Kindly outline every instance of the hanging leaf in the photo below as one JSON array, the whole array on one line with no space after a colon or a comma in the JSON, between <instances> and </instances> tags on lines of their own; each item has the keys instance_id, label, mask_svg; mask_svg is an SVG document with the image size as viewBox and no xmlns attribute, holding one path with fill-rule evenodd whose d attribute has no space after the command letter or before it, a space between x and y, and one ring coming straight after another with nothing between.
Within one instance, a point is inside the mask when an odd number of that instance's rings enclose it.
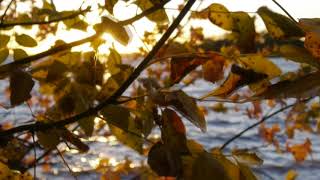
<instances>
[{"instance_id":1,"label":"hanging leaf","mask_svg":"<svg viewBox=\"0 0 320 180\"><path fill-rule=\"evenodd\" d=\"M64 129L61 129L60 134L62 138L66 141L71 143L72 144L81 152L87 152L89 150L89 146L88 146L81 141L81 140L68 130L66 128L62 128Z\"/></svg>"},{"instance_id":2,"label":"hanging leaf","mask_svg":"<svg viewBox=\"0 0 320 180\"><path fill-rule=\"evenodd\" d=\"M232 17L231 14L226 7L221 4L215 3L212 4L204 10L202 11L208 13L208 17L211 22L216 25L226 30L233 30L234 28L234 22Z\"/></svg>"},{"instance_id":3,"label":"hanging leaf","mask_svg":"<svg viewBox=\"0 0 320 180\"><path fill-rule=\"evenodd\" d=\"M122 63L122 59L121 56L115 49L111 48L110 49L109 48L110 52L110 53L108 57L107 64L106 62L108 70L111 74L115 74L119 72L121 70L118 67L118 65Z\"/></svg>"},{"instance_id":4,"label":"hanging leaf","mask_svg":"<svg viewBox=\"0 0 320 180\"><path fill-rule=\"evenodd\" d=\"M190 179L212 180L214 179L225 180L229 179L229 178L228 174L224 168L225 167L209 153L205 152L203 152L196 158L192 166L192 176Z\"/></svg>"},{"instance_id":5,"label":"hanging leaf","mask_svg":"<svg viewBox=\"0 0 320 180\"><path fill-rule=\"evenodd\" d=\"M172 58L170 64L170 76L171 84L175 84L180 82L187 74L196 68L200 65L206 62L206 59L200 59L192 57L187 57L189 58L183 57L185 58Z\"/></svg>"},{"instance_id":6,"label":"hanging leaf","mask_svg":"<svg viewBox=\"0 0 320 180\"><path fill-rule=\"evenodd\" d=\"M27 47L33 47L37 46L37 44L36 40L29 36L30 35L22 34L20 35L16 34L15 37L16 42L21 45Z\"/></svg>"},{"instance_id":7,"label":"hanging leaf","mask_svg":"<svg viewBox=\"0 0 320 180\"><path fill-rule=\"evenodd\" d=\"M28 55L24 50L20 49L13 49L14 53L13 51L13 57L14 61L19 61L21 59L28 57Z\"/></svg>"},{"instance_id":8,"label":"hanging leaf","mask_svg":"<svg viewBox=\"0 0 320 180\"><path fill-rule=\"evenodd\" d=\"M281 81L268 87L265 91L260 94L255 95L254 97L259 98L265 99L284 98L300 98L311 97L319 95L320 83L319 77L319 73L315 72L298 78L294 80L289 80Z\"/></svg>"},{"instance_id":9,"label":"hanging leaf","mask_svg":"<svg viewBox=\"0 0 320 180\"><path fill-rule=\"evenodd\" d=\"M55 149L56 147L60 142L60 138L59 131L56 129L48 129L50 130L42 131L38 131L36 134L37 137L40 145L44 147L46 149Z\"/></svg>"},{"instance_id":10,"label":"hanging leaf","mask_svg":"<svg viewBox=\"0 0 320 180\"><path fill-rule=\"evenodd\" d=\"M255 30L254 19L250 17L248 13L244 12L234 12L231 14L234 21L234 28L233 32L238 33L237 44L242 53L248 53L254 51L255 47L255 38L256 34Z\"/></svg>"},{"instance_id":11,"label":"hanging leaf","mask_svg":"<svg viewBox=\"0 0 320 180\"><path fill-rule=\"evenodd\" d=\"M111 34L117 41L123 45L127 45L129 42L129 40L130 38L126 29L118 23L111 19L105 16L104 16L100 19L102 19L102 23L100 24L96 24L94 27L97 33L106 32Z\"/></svg>"},{"instance_id":12,"label":"hanging leaf","mask_svg":"<svg viewBox=\"0 0 320 180\"><path fill-rule=\"evenodd\" d=\"M162 126L161 133L164 144L170 151L174 151L180 154L185 154L189 153L186 142L186 132L185 127L182 121L178 115L172 110L167 108L163 111L162 118Z\"/></svg>"},{"instance_id":13,"label":"hanging leaf","mask_svg":"<svg viewBox=\"0 0 320 180\"><path fill-rule=\"evenodd\" d=\"M279 48L279 54L287 59L291 60L298 63L305 63L315 67L320 68L320 64L318 59L312 56L308 50L302 47L297 46L292 44L284 44L286 45L281 45Z\"/></svg>"},{"instance_id":14,"label":"hanging leaf","mask_svg":"<svg viewBox=\"0 0 320 180\"><path fill-rule=\"evenodd\" d=\"M242 64L247 68L251 69L258 73L268 74L269 78L273 78L280 75L281 73L281 71L279 67L278 67L272 62L266 58L260 55L246 55L248 56L240 57L239 59Z\"/></svg>"},{"instance_id":15,"label":"hanging leaf","mask_svg":"<svg viewBox=\"0 0 320 180\"><path fill-rule=\"evenodd\" d=\"M265 24L267 29L271 36L278 39L281 38L297 37L301 37L304 36L304 33L300 27L293 21L287 17L272 11L266 7L260 7L257 12L261 17Z\"/></svg>"},{"instance_id":16,"label":"hanging leaf","mask_svg":"<svg viewBox=\"0 0 320 180\"><path fill-rule=\"evenodd\" d=\"M156 172L159 176L170 177L177 177L181 168L181 161L178 156L172 156L170 151L167 149L165 145L160 142L159 142L154 145L153 145L148 154L148 163L151 169Z\"/></svg>"},{"instance_id":17,"label":"hanging leaf","mask_svg":"<svg viewBox=\"0 0 320 180\"><path fill-rule=\"evenodd\" d=\"M105 7L110 14L113 14L113 9L115 5L118 1L119 0L105 0Z\"/></svg>"},{"instance_id":18,"label":"hanging leaf","mask_svg":"<svg viewBox=\"0 0 320 180\"><path fill-rule=\"evenodd\" d=\"M312 150L311 148L312 144L310 140L307 138L304 143L300 144L297 144L290 146L289 147L288 143L286 148L288 152L291 152L297 162L301 162L305 160L308 155L311 154Z\"/></svg>"},{"instance_id":19,"label":"hanging leaf","mask_svg":"<svg viewBox=\"0 0 320 180\"><path fill-rule=\"evenodd\" d=\"M242 163L238 162L237 162L240 169L240 179L243 180L241 179L246 180L257 180L257 178L252 171L248 166Z\"/></svg>"},{"instance_id":20,"label":"hanging leaf","mask_svg":"<svg viewBox=\"0 0 320 180\"><path fill-rule=\"evenodd\" d=\"M263 160L259 157L258 156L256 153L248 151L249 150L234 149L232 152L233 157L237 159L238 162L249 165L261 165L263 164Z\"/></svg>"},{"instance_id":21,"label":"hanging leaf","mask_svg":"<svg viewBox=\"0 0 320 180\"><path fill-rule=\"evenodd\" d=\"M68 70L67 66L63 63L59 61L57 61L55 60L48 68L48 73L46 79L47 82L51 82L63 79L64 75L64 73Z\"/></svg>"},{"instance_id":22,"label":"hanging leaf","mask_svg":"<svg viewBox=\"0 0 320 180\"><path fill-rule=\"evenodd\" d=\"M239 180L240 178L240 168L225 156L222 153L219 149L212 149L211 154L212 152L213 157L221 164L228 175L229 179L232 180Z\"/></svg>"},{"instance_id":23,"label":"hanging leaf","mask_svg":"<svg viewBox=\"0 0 320 180\"><path fill-rule=\"evenodd\" d=\"M10 39L10 36L6 35L0 35L0 43L1 41L0 45L0 49L7 46L8 43Z\"/></svg>"},{"instance_id":24,"label":"hanging leaf","mask_svg":"<svg viewBox=\"0 0 320 180\"><path fill-rule=\"evenodd\" d=\"M4 62L8 56L9 54L9 50L6 48L2 48L4 49L0 49L0 64Z\"/></svg>"},{"instance_id":25,"label":"hanging leaf","mask_svg":"<svg viewBox=\"0 0 320 180\"><path fill-rule=\"evenodd\" d=\"M217 56L213 59L211 59L207 61L207 62L202 65L203 73L203 75L204 79L213 83L214 83L219 80L223 78L223 69L225 61L225 59L221 56Z\"/></svg>"},{"instance_id":26,"label":"hanging leaf","mask_svg":"<svg viewBox=\"0 0 320 180\"><path fill-rule=\"evenodd\" d=\"M239 88L245 85L247 85L258 82L268 77L267 76L267 75L260 73L258 73L250 69L245 69L240 67L236 65L233 65L231 69L231 73L230 73L225 81L216 89L201 97L201 99L203 99L211 96L215 96L226 97Z\"/></svg>"},{"instance_id":27,"label":"hanging leaf","mask_svg":"<svg viewBox=\"0 0 320 180\"><path fill-rule=\"evenodd\" d=\"M130 112L128 109L121 106L113 105L109 105L102 109L101 113L106 119L106 121L113 125L118 127L119 128L124 130L128 130L129 124Z\"/></svg>"},{"instance_id":28,"label":"hanging leaf","mask_svg":"<svg viewBox=\"0 0 320 180\"><path fill-rule=\"evenodd\" d=\"M21 70L17 69L10 74L10 92L11 90L10 99L11 105L14 106L18 105L31 98L30 92L32 89L34 85L34 81L32 79L31 75Z\"/></svg>"},{"instance_id":29,"label":"hanging leaf","mask_svg":"<svg viewBox=\"0 0 320 180\"><path fill-rule=\"evenodd\" d=\"M292 169L288 171L286 175L285 180L294 180L298 177L298 173L294 170L292 170Z\"/></svg>"},{"instance_id":30,"label":"hanging leaf","mask_svg":"<svg viewBox=\"0 0 320 180\"><path fill-rule=\"evenodd\" d=\"M93 116L88 116L90 117L86 117L79 120L78 123L81 129L85 132L86 136L92 136L92 135L94 128L94 121L95 117Z\"/></svg>"},{"instance_id":31,"label":"hanging leaf","mask_svg":"<svg viewBox=\"0 0 320 180\"><path fill-rule=\"evenodd\" d=\"M159 9L153 13L152 13L149 15L147 15L147 18L150 20L155 22L159 24L167 23L168 22L168 18L166 13L164 9L162 8ZM158 3L162 3L160 1L152 0L136 0L134 3L139 7L140 7L142 11L144 11L158 4Z\"/></svg>"},{"instance_id":32,"label":"hanging leaf","mask_svg":"<svg viewBox=\"0 0 320 180\"><path fill-rule=\"evenodd\" d=\"M178 91L172 92L168 94L165 98L169 105L173 106L176 109L183 115L191 122L195 125L195 126L200 128L202 132L206 132L206 123L203 112L199 109L197 105L195 100L182 91L180 90Z\"/></svg>"}]
</instances>

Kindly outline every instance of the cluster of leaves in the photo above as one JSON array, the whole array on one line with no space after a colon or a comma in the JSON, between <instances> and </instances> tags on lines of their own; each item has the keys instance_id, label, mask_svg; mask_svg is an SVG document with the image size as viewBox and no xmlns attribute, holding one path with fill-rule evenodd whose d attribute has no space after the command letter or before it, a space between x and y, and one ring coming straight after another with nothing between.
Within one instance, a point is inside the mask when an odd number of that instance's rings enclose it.
<instances>
[{"instance_id":1,"label":"cluster of leaves","mask_svg":"<svg viewBox=\"0 0 320 180\"><path fill-rule=\"evenodd\" d=\"M0 34L0 63L4 62L10 54L13 54L13 61L0 67L0 77L4 78L9 77L9 89L10 109L30 100L32 90L37 82L40 96L49 98L50 103L42 104L42 110L34 114L34 129L28 129L31 135L27 136L22 140L12 134L1 137L0 152L0 177L15 176L19 179L29 179L29 174L16 174L9 169L26 170L20 164L37 142L43 150L51 151L57 148L59 144L64 143L86 153L90 148L79 138L91 136L95 133L95 118L106 121L111 133L121 142L142 154L148 150L148 163L153 171L160 176L188 179L257 179L249 166L262 165L262 161L253 151L236 149L226 156L221 149L214 148L208 151L195 141L187 138L182 116L203 132L207 132L204 112L197 106L197 100L216 98L238 102L240 97L247 101L270 99L297 98L300 105L306 105L298 100L318 96L319 91L319 60L320 54L319 19L302 19L298 23L263 6L256 11L265 23L269 36L280 42L274 50L266 53L257 48L256 32L253 18L247 12L230 12L223 5L214 3L202 11L192 13L191 18L208 19L214 24L230 32L230 46L225 46L218 50L205 51L199 44L203 41L202 29L192 29L191 40L182 44L177 43L172 39L158 51L148 70L148 77L139 79L132 88L131 97L118 97L110 104L103 103L124 87L128 89L128 79L135 79L140 73L130 65L124 63L120 54L114 48L110 48L108 57L98 54L98 48L105 42L99 38L102 33L110 33L121 45L127 45L131 39L126 26L140 18L117 22L113 16L113 9L118 0L105 0L103 11L109 12L109 16L103 16L100 23L92 25L97 35L72 43L57 40L54 46L46 52L30 56L21 48L10 48L9 43L14 41L21 47L37 47L37 39L41 39L44 33L40 34L35 38L23 33L13 35ZM79 17L81 13L70 18L74 11L57 12L54 4L43 1L43 8L33 8L29 15L20 15L16 20L13 16L0 23L0 28L17 25L32 24L40 21L51 27L56 25L62 19L67 29L75 28L85 31L90 25ZM137 0L132 2L137 5L148 19L157 23L159 32L168 25L169 21L163 6L168 1L144 0ZM316 105L309 111L305 108L294 107L286 123L288 136L292 137L295 129L310 130L308 119L319 117ZM187 85L200 78L220 85L200 98L191 97L182 90L171 87L183 82ZM298 73L284 74L266 55L276 54L294 62L300 63L303 68ZM286 151L293 153L297 161L303 161L311 151L311 142L307 140L304 144L287 145ZM275 135L280 129L276 125L271 128L261 126L260 131L265 140L278 146ZM90 52L74 52L69 49L88 41L94 50ZM148 140L150 134L156 126L160 131L161 137L155 141ZM63 123L67 118L79 117L76 128ZM248 87L251 95L243 97L234 94L245 91L243 87ZM262 113L259 104L255 102L255 114ZM291 40L297 40L305 46L293 44ZM186 79L194 74L194 78L187 83ZM45 126L62 122L63 125ZM80 127L80 134L73 131ZM10 131L3 128L1 133ZM29 142L33 140L36 135L36 142ZM18 153L13 156L13 149ZM305 36L304 42L299 40ZM163 69L158 69L158 64ZM150 40L150 44L155 42ZM7 29L8 34L11 30Z\"/></svg>"}]
</instances>

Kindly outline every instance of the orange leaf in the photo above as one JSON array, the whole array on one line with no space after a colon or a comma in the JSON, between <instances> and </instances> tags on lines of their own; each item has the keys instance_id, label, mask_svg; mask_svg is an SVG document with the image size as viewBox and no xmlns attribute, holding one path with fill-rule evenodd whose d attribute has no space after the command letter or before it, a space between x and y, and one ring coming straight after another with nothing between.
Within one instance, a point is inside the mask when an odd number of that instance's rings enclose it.
<instances>
[{"instance_id":1,"label":"orange leaf","mask_svg":"<svg viewBox=\"0 0 320 180\"><path fill-rule=\"evenodd\" d=\"M290 147L287 143L286 147L288 152L291 152L297 162L301 162L305 160L306 156L312 152L311 145L312 145L310 139L307 138L304 143L300 144L296 144L291 146Z\"/></svg>"}]
</instances>

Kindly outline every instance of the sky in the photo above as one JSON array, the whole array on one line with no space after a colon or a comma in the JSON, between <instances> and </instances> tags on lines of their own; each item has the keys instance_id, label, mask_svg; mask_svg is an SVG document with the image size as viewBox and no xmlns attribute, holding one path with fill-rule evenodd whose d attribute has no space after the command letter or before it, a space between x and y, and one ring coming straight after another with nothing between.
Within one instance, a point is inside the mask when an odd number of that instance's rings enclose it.
<instances>
[{"instance_id":1,"label":"sky","mask_svg":"<svg viewBox=\"0 0 320 180\"><path fill-rule=\"evenodd\" d=\"M197 0L192 9L193 10L200 10L205 8L212 3L221 3L230 11L238 11L253 12L249 15L255 15L255 11L262 6L267 6L271 9L277 12L283 13L281 9L271 0ZM107 51L112 44L122 53L129 53L137 51L139 47L143 45L139 37L143 36L145 30L152 31L155 25L145 18L144 18L132 25L136 28L129 27L132 37L130 44L126 47L125 47L114 41L110 35L103 36L109 43L100 48L100 52ZM313 18L320 17L320 0L277 0L292 16L298 20L298 18ZM88 29L88 33L75 30L71 31L60 31L57 33L57 37L51 35L36 48L30 50L31 53L35 53L43 51L49 48L57 38L62 39L68 42L77 40L94 33L93 29ZM198 27L203 27L204 33L208 37L217 37L226 32L208 21L202 20L197 20L188 23L185 27L187 33L191 26ZM137 11L137 7L134 5L129 5L122 1L120 1L114 9L115 17L120 20L129 18L135 15ZM78 9L82 5L82 0L74 0L65 4L66 0L54 0L54 2L58 11L74 9ZM168 17L171 19L178 15L179 11L170 9L171 8L177 8L177 5L182 3L182 0L173 0L166 5ZM99 22L101 16L94 12L86 14L87 21L92 23ZM256 24L258 32L266 28L260 18L257 18ZM89 50L89 44L85 44L85 45L74 48L74 50ZM23 11L26 7L20 6L17 10ZM88 5L91 1L85 1L84 7ZM21 32L22 28L16 28L16 32ZM185 25L186 18L181 22ZM33 28L34 33L36 29ZM99 0L103 2L105 0Z\"/></svg>"}]
</instances>

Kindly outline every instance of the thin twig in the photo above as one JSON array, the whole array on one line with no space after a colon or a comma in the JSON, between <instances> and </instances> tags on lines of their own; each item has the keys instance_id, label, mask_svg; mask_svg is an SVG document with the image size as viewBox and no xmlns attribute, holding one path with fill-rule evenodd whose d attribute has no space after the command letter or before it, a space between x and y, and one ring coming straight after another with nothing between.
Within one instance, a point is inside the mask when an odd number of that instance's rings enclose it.
<instances>
[{"instance_id":1,"label":"thin twig","mask_svg":"<svg viewBox=\"0 0 320 180\"><path fill-rule=\"evenodd\" d=\"M29 131L27 130L33 129L36 131L50 129L56 127L62 127L68 124L70 124L78 121L79 119L98 114L96 113L106 106L110 104L116 104L118 99L123 93L136 79L147 66L167 40L179 24L184 17L188 12L196 0L189 0L184 7L180 13L167 30L153 48L150 52L138 66L125 82L124 82L116 92L103 102L98 105L94 108L90 108L86 111L66 119L61 120L50 123L41 123L39 122L31 124L19 126L5 131L0 131L0 136L4 136L24 131Z\"/></svg>"},{"instance_id":2,"label":"thin twig","mask_svg":"<svg viewBox=\"0 0 320 180\"><path fill-rule=\"evenodd\" d=\"M269 115L265 116L259 121L251 125L240 132L224 143L220 148L220 150L222 150L232 142L243 135L244 133L253 128L264 122L275 115L281 112L294 106L297 103L292 103L294 104L288 105L286 106L281 108ZM313 98L309 98L307 99L302 101L302 102L306 102L312 99Z\"/></svg>"},{"instance_id":3,"label":"thin twig","mask_svg":"<svg viewBox=\"0 0 320 180\"><path fill-rule=\"evenodd\" d=\"M58 153L58 154L61 158L64 164L67 168L71 174L74 178L76 180L77 180L77 176L75 174L69 166L68 163L67 163L59 149L56 147L56 149Z\"/></svg>"},{"instance_id":4,"label":"thin twig","mask_svg":"<svg viewBox=\"0 0 320 180\"><path fill-rule=\"evenodd\" d=\"M34 132L32 132L32 137L33 145L34 159L36 160L37 159L36 150L36 145L34 136ZM34 169L34 173L33 177L34 175L34 180L38 179L36 177L36 167L37 163L35 163L33 165Z\"/></svg>"},{"instance_id":5,"label":"thin twig","mask_svg":"<svg viewBox=\"0 0 320 180\"><path fill-rule=\"evenodd\" d=\"M273 2L285 12L290 19L296 23L298 23L290 14L284 7L279 4L276 0L272 0Z\"/></svg>"},{"instance_id":6,"label":"thin twig","mask_svg":"<svg viewBox=\"0 0 320 180\"><path fill-rule=\"evenodd\" d=\"M6 8L3 15L2 15L0 20L0 24L2 24L7 12L9 9L14 0L11 0L7 7Z\"/></svg>"}]
</instances>

